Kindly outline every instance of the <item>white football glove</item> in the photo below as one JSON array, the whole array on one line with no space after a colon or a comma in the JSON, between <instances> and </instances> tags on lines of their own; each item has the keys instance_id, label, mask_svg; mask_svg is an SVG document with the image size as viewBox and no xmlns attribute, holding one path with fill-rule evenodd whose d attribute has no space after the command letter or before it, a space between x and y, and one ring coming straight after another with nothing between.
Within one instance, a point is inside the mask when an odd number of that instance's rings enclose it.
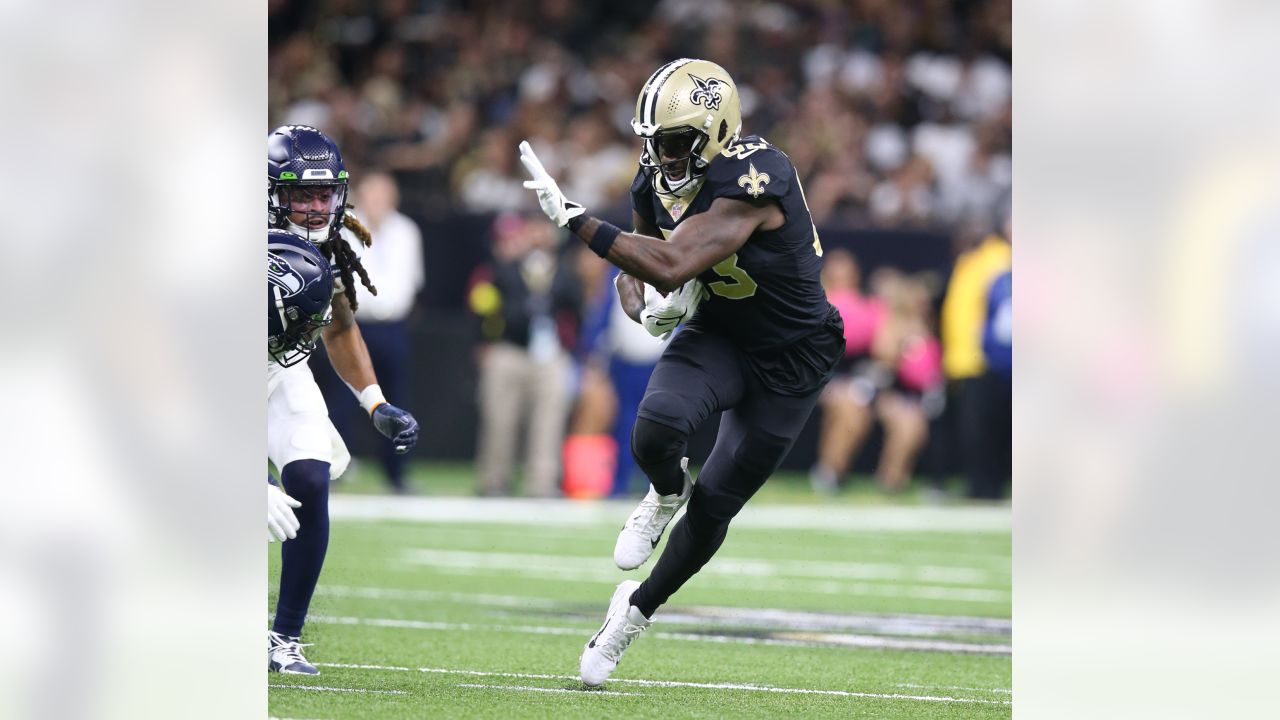
<instances>
[{"instance_id":1,"label":"white football glove","mask_svg":"<svg viewBox=\"0 0 1280 720\"><path fill-rule=\"evenodd\" d=\"M646 308L639 313L642 324L651 335L666 340L678 325L692 317L698 306L707 294L702 283L694 278L666 297L650 286L646 285L645 292Z\"/></svg>"},{"instance_id":2,"label":"white football glove","mask_svg":"<svg viewBox=\"0 0 1280 720\"><path fill-rule=\"evenodd\" d=\"M292 509L302 506L300 502L284 493L280 488L269 483L267 487L268 529L268 541L272 542L276 540L283 542L296 537L300 524Z\"/></svg>"},{"instance_id":3,"label":"white football glove","mask_svg":"<svg viewBox=\"0 0 1280 720\"><path fill-rule=\"evenodd\" d=\"M524 187L536 191L541 208L551 221L560 227L565 227L571 219L584 213L585 209L582 205L567 200L552 177L547 172L526 139L519 144L520 159L533 179L523 183Z\"/></svg>"}]
</instances>

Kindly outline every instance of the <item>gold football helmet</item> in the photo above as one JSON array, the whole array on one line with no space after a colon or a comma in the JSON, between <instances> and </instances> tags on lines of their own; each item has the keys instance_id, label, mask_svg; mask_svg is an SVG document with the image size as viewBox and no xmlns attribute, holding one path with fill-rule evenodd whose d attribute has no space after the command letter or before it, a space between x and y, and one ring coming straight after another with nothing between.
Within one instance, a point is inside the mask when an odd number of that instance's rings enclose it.
<instances>
[{"instance_id":1,"label":"gold football helmet","mask_svg":"<svg viewBox=\"0 0 1280 720\"><path fill-rule=\"evenodd\" d=\"M726 147L737 141L741 128L741 107L736 85L724 68L710 61L684 58L664 64L646 82L638 96L632 129L643 141L640 165L660 168L662 182L656 186L671 194L681 195L697 186L692 180L704 174L712 159Z\"/></svg>"}]
</instances>

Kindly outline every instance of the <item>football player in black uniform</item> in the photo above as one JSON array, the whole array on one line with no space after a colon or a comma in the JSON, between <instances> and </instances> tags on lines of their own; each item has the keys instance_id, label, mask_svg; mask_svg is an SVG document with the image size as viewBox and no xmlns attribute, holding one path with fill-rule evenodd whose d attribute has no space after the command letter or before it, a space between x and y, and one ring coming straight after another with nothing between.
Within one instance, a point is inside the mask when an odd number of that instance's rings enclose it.
<instances>
[{"instance_id":1,"label":"football player in black uniform","mask_svg":"<svg viewBox=\"0 0 1280 720\"><path fill-rule=\"evenodd\" d=\"M537 192L542 209L557 225L569 228L596 253L622 269L618 284L622 306L635 321L656 311L644 301L643 283L671 296L657 311L672 324L686 318L686 327L669 345L651 376L632 436L632 453L651 481L652 490L628 520L615 547L615 560L622 569L636 568L647 559L676 511L688 501L688 507L647 581L625 581L615 590L603 628L583 648L580 671L585 684L598 686L611 674L629 643L650 624L654 612L710 559L724 540L730 521L780 464L803 427L844 348L842 321L820 284L821 248L796 171L787 156L760 136L741 136L740 102L735 84L723 68L705 60L679 59L658 68L641 89L631 127L644 143L632 189L634 233L588 216L582 206L567 200L526 143L521 144L522 160L534 179L524 184ZM687 471L686 440L715 412L723 412L718 438L695 486ZM702 283L706 293L698 292L688 292L687 283Z\"/></svg>"}]
</instances>

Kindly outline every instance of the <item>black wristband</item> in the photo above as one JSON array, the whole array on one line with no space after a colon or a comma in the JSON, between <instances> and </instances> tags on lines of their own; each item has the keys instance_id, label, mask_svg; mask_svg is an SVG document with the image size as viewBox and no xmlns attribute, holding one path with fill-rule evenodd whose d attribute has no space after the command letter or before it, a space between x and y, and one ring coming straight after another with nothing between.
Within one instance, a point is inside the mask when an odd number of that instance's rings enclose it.
<instances>
[{"instance_id":1,"label":"black wristband","mask_svg":"<svg viewBox=\"0 0 1280 720\"><path fill-rule=\"evenodd\" d=\"M600 225L594 233L588 245L591 250L601 258L605 258L609 250L622 230L618 227L604 221L600 221Z\"/></svg>"},{"instance_id":2,"label":"black wristband","mask_svg":"<svg viewBox=\"0 0 1280 720\"><path fill-rule=\"evenodd\" d=\"M572 232L576 232L585 222L587 218L586 213L583 213L569 219L566 226Z\"/></svg>"}]
</instances>

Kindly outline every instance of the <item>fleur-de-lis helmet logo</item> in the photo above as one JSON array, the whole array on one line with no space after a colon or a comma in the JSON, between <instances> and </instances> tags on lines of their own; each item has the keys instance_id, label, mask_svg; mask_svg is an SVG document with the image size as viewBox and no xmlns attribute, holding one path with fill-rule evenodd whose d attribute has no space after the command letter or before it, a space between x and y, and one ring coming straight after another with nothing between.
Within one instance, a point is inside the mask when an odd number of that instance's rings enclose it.
<instances>
[{"instance_id":1,"label":"fleur-de-lis helmet logo","mask_svg":"<svg viewBox=\"0 0 1280 720\"><path fill-rule=\"evenodd\" d=\"M728 84L724 81L714 77L704 79L690 73L689 75L695 86L689 97L691 103L704 106L709 110L719 110L722 98L721 91Z\"/></svg>"},{"instance_id":2,"label":"fleur-de-lis helmet logo","mask_svg":"<svg viewBox=\"0 0 1280 720\"><path fill-rule=\"evenodd\" d=\"M754 198L757 198L764 193L764 186L770 182L771 178L768 173L758 173L753 163L749 163L749 173L742 175L738 178L737 184L741 187L746 188L747 193Z\"/></svg>"}]
</instances>

